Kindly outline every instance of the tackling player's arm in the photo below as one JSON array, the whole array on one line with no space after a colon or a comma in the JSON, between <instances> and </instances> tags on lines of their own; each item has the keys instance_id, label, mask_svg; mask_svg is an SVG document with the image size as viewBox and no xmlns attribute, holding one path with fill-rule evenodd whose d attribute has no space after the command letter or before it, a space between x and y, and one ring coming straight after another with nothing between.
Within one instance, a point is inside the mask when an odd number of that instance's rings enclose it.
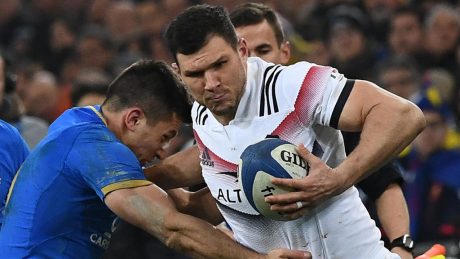
<instances>
[{"instance_id":1,"label":"tackling player's arm","mask_svg":"<svg viewBox=\"0 0 460 259\"><path fill-rule=\"evenodd\" d=\"M216 205L216 200L212 196L208 188L206 187L194 192L190 192L185 190L181 188L173 189L168 190L167 192L174 202L177 208L180 212L194 216L200 218L209 222L214 225L221 223L224 219L221 214Z\"/></svg>"},{"instance_id":2,"label":"tackling player's arm","mask_svg":"<svg viewBox=\"0 0 460 259\"><path fill-rule=\"evenodd\" d=\"M193 186L205 182L201 174L201 168L198 147L195 145L168 157L151 167L145 169L144 173L147 179L153 182L164 189Z\"/></svg>"},{"instance_id":3,"label":"tackling player's arm","mask_svg":"<svg viewBox=\"0 0 460 259\"><path fill-rule=\"evenodd\" d=\"M179 250L194 257L201 258L311 258L310 254L302 251L274 250L267 255L261 255L240 245L232 240L226 235L208 223L196 218L178 212L173 203L165 192L153 184L146 186L116 190L106 195L104 200L108 207L116 214L128 222L142 228L149 233L155 236L169 247Z\"/></svg>"},{"instance_id":4,"label":"tackling player's arm","mask_svg":"<svg viewBox=\"0 0 460 259\"><path fill-rule=\"evenodd\" d=\"M378 216L382 226L389 240L391 241L405 234L410 233L409 228L409 215L407 205L405 201L404 196L400 187L397 183L391 183L385 190L375 201ZM413 258L412 253L400 247L395 246L391 251L398 254L403 259L409 259Z\"/></svg>"},{"instance_id":5,"label":"tackling player's arm","mask_svg":"<svg viewBox=\"0 0 460 259\"><path fill-rule=\"evenodd\" d=\"M364 178L400 152L422 131L425 125L425 120L419 108L412 103L389 92L368 81L356 80L349 96L340 115L338 125L339 129L347 131L362 131L360 143L343 162L337 168L331 168L303 147L298 150L300 154L310 165L309 176L299 180L287 179L274 179L273 183L294 188L301 191L279 195L269 196L266 200L273 205L272 210L283 212L295 212L290 217L298 217L302 214L296 204L297 201L301 201L304 207L312 206L330 197L341 193Z\"/></svg>"}]
</instances>

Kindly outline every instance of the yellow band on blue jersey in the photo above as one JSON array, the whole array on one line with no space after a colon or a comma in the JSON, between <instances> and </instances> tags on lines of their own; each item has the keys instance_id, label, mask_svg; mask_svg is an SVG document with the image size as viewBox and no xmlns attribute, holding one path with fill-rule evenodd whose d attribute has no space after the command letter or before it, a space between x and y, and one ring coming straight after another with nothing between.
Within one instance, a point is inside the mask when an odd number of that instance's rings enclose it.
<instances>
[{"instance_id":1,"label":"yellow band on blue jersey","mask_svg":"<svg viewBox=\"0 0 460 259\"><path fill-rule=\"evenodd\" d=\"M9 190L7 194L6 202L5 203L5 208L8 203L13 189L15 185L16 181L17 178L20 170L22 166L22 164L20 168L18 171L15 175L9 188Z\"/></svg>"},{"instance_id":2,"label":"yellow band on blue jersey","mask_svg":"<svg viewBox=\"0 0 460 259\"><path fill-rule=\"evenodd\" d=\"M97 116L101 119L106 126L107 126L107 123L105 119L100 112L98 112L94 106L88 106L90 109L94 111Z\"/></svg>"},{"instance_id":3,"label":"yellow band on blue jersey","mask_svg":"<svg viewBox=\"0 0 460 259\"><path fill-rule=\"evenodd\" d=\"M147 180L125 180L127 181L118 182L110 184L102 188L102 191L105 197L108 193L120 189L132 188L150 185L153 183Z\"/></svg>"}]
</instances>

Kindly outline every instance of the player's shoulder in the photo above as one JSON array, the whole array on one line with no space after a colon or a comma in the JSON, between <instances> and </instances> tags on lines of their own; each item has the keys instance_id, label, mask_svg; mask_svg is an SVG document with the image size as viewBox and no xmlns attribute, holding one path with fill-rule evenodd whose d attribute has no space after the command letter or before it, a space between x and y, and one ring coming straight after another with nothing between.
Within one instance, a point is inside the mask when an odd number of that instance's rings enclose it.
<instances>
[{"instance_id":1,"label":"player's shoulder","mask_svg":"<svg viewBox=\"0 0 460 259\"><path fill-rule=\"evenodd\" d=\"M205 125L209 117L208 110L206 106L202 105L195 101L192 106L192 112L191 112L193 123L195 126L200 125Z\"/></svg>"},{"instance_id":2,"label":"player's shoulder","mask_svg":"<svg viewBox=\"0 0 460 259\"><path fill-rule=\"evenodd\" d=\"M10 144L17 145L24 145L25 142L17 129L12 125L7 122L0 120L0 144L3 145L12 145Z\"/></svg>"},{"instance_id":3,"label":"player's shoulder","mask_svg":"<svg viewBox=\"0 0 460 259\"><path fill-rule=\"evenodd\" d=\"M4 136L10 136L8 137L16 136L20 136L20 134L16 128L12 125L7 122L0 119L0 134Z\"/></svg>"}]
</instances>

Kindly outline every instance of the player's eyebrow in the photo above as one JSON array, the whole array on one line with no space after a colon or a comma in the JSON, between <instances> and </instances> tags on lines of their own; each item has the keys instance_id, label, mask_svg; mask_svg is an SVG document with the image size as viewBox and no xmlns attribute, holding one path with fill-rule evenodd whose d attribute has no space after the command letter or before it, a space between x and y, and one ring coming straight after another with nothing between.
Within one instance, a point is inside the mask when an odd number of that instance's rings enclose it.
<instances>
[{"instance_id":1,"label":"player's eyebrow","mask_svg":"<svg viewBox=\"0 0 460 259\"><path fill-rule=\"evenodd\" d=\"M184 71L184 75L190 77L201 76L204 72L204 71L208 70L208 69L216 66L227 59L227 57L223 56L218 57L216 60L204 67L196 70L186 70Z\"/></svg>"},{"instance_id":2,"label":"player's eyebrow","mask_svg":"<svg viewBox=\"0 0 460 259\"><path fill-rule=\"evenodd\" d=\"M257 46L256 46L255 50L258 51L260 51L266 49L272 49L272 46L270 44L266 43L263 43L261 44Z\"/></svg>"}]
</instances>

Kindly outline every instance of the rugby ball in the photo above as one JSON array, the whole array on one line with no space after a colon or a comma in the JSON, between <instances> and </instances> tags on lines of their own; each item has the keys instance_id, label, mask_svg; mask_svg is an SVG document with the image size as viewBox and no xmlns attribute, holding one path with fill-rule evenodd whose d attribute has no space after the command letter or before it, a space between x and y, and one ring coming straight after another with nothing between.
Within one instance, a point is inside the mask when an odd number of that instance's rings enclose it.
<instances>
[{"instance_id":1,"label":"rugby ball","mask_svg":"<svg viewBox=\"0 0 460 259\"><path fill-rule=\"evenodd\" d=\"M271 178L304 178L308 173L309 166L300 156L296 150L296 146L284 140L277 138L268 138L247 147L243 152L240 157L238 169L238 181L241 188L252 207L262 215L271 219L281 221L289 220L280 214L270 210L270 205L265 202L264 198L271 195L280 194L292 191L291 189L279 187L271 183Z\"/></svg>"}]
</instances>

